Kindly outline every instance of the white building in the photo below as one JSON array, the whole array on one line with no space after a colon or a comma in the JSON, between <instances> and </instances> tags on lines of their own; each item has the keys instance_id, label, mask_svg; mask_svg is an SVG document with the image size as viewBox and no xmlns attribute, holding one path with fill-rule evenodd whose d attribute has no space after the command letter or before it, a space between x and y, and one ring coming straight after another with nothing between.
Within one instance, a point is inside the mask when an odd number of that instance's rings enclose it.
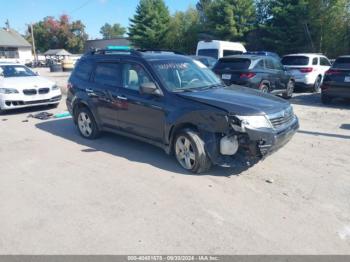
<instances>
[{"instance_id":1,"label":"white building","mask_svg":"<svg viewBox=\"0 0 350 262\"><path fill-rule=\"evenodd\" d=\"M6 28L0 28L0 61L13 62L24 64L31 62L33 60L32 49L30 43L22 37L19 33L8 27Z\"/></svg>"}]
</instances>

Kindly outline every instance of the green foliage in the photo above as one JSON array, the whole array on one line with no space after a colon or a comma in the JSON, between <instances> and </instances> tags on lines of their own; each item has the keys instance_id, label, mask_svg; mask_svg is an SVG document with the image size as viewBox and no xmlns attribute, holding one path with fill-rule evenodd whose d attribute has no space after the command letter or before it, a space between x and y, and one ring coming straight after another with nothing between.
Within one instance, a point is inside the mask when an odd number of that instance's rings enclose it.
<instances>
[{"instance_id":1,"label":"green foliage","mask_svg":"<svg viewBox=\"0 0 350 262\"><path fill-rule=\"evenodd\" d=\"M106 23L101 27L100 32L100 33L103 37L103 39L109 39L119 37L123 37L127 30L118 23L112 25L108 23Z\"/></svg>"},{"instance_id":2,"label":"green foliage","mask_svg":"<svg viewBox=\"0 0 350 262\"><path fill-rule=\"evenodd\" d=\"M255 6L253 0L215 0L217 1L212 1L206 9L206 18L207 16L206 26L213 35L217 38L222 40L235 41L242 41L247 33L252 30L255 22L256 17Z\"/></svg>"},{"instance_id":3,"label":"green foliage","mask_svg":"<svg viewBox=\"0 0 350 262\"><path fill-rule=\"evenodd\" d=\"M37 50L41 52L45 52L49 49L65 49L70 52L75 53L79 53L83 52L84 44L88 37L88 36L85 32L85 25L79 20L71 22L67 15L61 15L58 20L53 17L47 17L33 25L34 35ZM26 37L28 41L32 42L30 31L28 30Z\"/></svg>"},{"instance_id":4,"label":"green foliage","mask_svg":"<svg viewBox=\"0 0 350 262\"><path fill-rule=\"evenodd\" d=\"M172 17L170 21L168 33L166 37L166 46L168 49L186 53L195 53L198 40L198 36L200 25L200 19L199 14L194 8L190 8L184 12L176 12Z\"/></svg>"},{"instance_id":5,"label":"green foliage","mask_svg":"<svg viewBox=\"0 0 350 262\"><path fill-rule=\"evenodd\" d=\"M132 19L130 19L131 24L129 28L129 32L128 34L133 44L134 45L141 48L149 48L158 49L166 47L166 40L165 38L167 34L169 29L170 17L169 11L163 0L140 0L138 7L137 5L136 13Z\"/></svg>"}]
</instances>

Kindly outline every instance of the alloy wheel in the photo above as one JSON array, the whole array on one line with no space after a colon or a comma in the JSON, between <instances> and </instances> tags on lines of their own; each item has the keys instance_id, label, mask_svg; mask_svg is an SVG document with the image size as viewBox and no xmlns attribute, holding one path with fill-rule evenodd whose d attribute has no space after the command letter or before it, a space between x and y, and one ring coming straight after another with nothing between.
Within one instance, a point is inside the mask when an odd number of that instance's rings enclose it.
<instances>
[{"instance_id":1,"label":"alloy wheel","mask_svg":"<svg viewBox=\"0 0 350 262\"><path fill-rule=\"evenodd\" d=\"M81 132L83 136L87 137L91 136L92 132L93 132L92 123L92 122L88 114L84 112L80 112L79 116L78 117L78 123L79 129Z\"/></svg>"},{"instance_id":2,"label":"alloy wheel","mask_svg":"<svg viewBox=\"0 0 350 262\"><path fill-rule=\"evenodd\" d=\"M195 165L196 161L196 157L193 146L190 140L184 136L179 136L177 139L175 146L175 151L176 157L179 162L182 166L184 168L188 170L192 170Z\"/></svg>"}]
</instances>

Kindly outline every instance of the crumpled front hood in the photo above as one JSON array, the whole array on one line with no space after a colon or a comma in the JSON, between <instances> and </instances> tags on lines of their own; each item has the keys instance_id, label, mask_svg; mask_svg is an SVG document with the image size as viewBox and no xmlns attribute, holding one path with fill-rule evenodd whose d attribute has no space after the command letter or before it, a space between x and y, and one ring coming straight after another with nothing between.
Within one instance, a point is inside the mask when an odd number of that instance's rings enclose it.
<instances>
[{"instance_id":1,"label":"crumpled front hood","mask_svg":"<svg viewBox=\"0 0 350 262\"><path fill-rule=\"evenodd\" d=\"M289 107L289 103L281 98L269 94L265 94L259 91L244 87L232 85L233 86L222 88L216 88L208 90L195 92L190 92L180 93L179 95L185 98L207 104L224 110L231 114L240 115L256 115L271 114L279 112Z\"/></svg>"},{"instance_id":2,"label":"crumpled front hood","mask_svg":"<svg viewBox=\"0 0 350 262\"><path fill-rule=\"evenodd\" d=\"M14 88L18 90L19 91L23 91L23 89L35 89L47 87L50 88L55 84L54 82L42 77L38 76L34 76L30 77L17 77L1 78L0 83L0 87L7 88Z\"/></svg>"}]
</instances>

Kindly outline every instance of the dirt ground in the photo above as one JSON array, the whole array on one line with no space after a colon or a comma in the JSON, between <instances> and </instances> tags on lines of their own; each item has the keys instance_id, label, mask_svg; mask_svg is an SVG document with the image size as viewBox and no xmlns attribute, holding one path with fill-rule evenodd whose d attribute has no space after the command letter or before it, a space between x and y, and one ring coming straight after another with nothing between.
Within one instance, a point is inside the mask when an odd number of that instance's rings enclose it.
<instances>
[{"instance_id":1,"label":"dirt ground","mask_svg":"<svg viewBox=\"0 0 350 262\"><path fill-rule=\"evenodd\" d=\"M240 173L233 169L215 168L205 175L192 175L183 171L172 157L155 147L118 136L108 134L95 141L84 140L78 134L71 119L41 121L27 118L27 114L43 111L60 112L65 111L64 100L58 109L41 108L21 110L0 116L0 254L350 254L350 104L340 100L328 107L321 104L319 94L299 93L291 100L302 127L289 144L276 153L252 168ZM43 73L61 81L61 86L65 86L66 76Z\"/></svg>"}]
</instances>

